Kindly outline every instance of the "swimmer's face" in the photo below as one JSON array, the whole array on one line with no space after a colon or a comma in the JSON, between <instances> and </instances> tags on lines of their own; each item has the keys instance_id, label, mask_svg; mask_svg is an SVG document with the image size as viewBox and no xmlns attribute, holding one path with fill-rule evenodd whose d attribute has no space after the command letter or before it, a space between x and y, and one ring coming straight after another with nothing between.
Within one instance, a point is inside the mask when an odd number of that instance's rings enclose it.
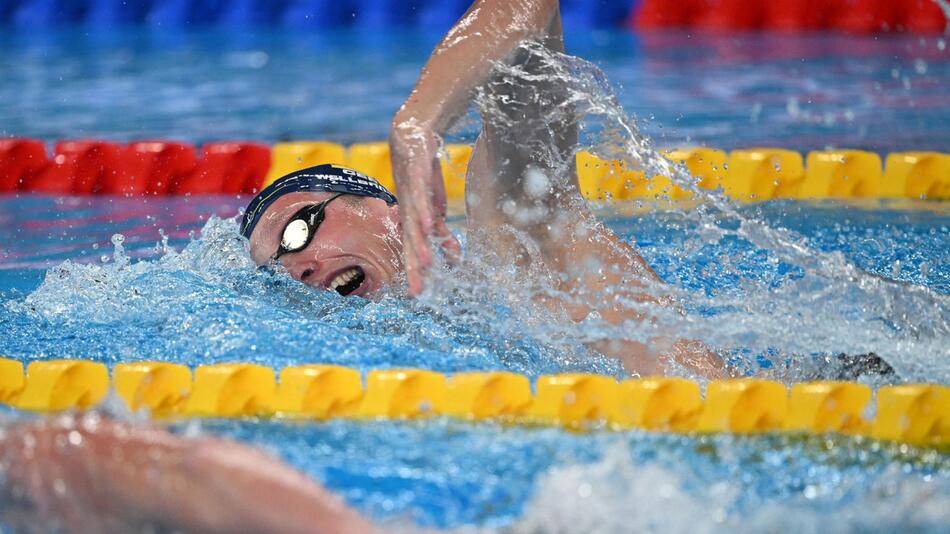
<instances>
[{"instance_id":1,"label":"swimmer's face","mask_svg":"<svg viewBox=\"0 0 950 534\"><path fill-rule=\"evenodd\" d=\"M403 268L401 253L402 248L398 208L379 199L349 195L343 195L326 204L323 220L309 244L301 251L284 253L278 260L295 279L312 286L336 291L343 295L369 295L390 283ZM250 237L251 256L258 265L267 263L280 246L286 225L301 210L329 199L334 193L297 192L284 195L267 208Z\"/></svg>"}]
</instances>

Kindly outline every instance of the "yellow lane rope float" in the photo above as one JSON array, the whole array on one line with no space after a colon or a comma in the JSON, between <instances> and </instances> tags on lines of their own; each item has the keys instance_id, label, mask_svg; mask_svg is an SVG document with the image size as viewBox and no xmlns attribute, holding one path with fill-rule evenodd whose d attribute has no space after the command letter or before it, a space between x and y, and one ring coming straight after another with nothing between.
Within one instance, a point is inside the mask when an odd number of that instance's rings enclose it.
<instances>
[{"instance_id":1,"label":"yellow lane rope float","mask_svg":"<svg viewBox=\"0 0 950 534\"><path fill-rule=\"evenodd\" d=\"M609 376L589 374L543 375L536 380L533 393L528 377L507 372L466 372L449 375L422 369L370 370L364 379L356 369L331 365L306 365L283 368L278 375L269 367L246 363L229 363L198 366L193 374L186 365L164 362L117 363L110 373L104 364L81 360L32 361L25 370L18 360L0 359L0 402L26 411L43 412L89 409L105 398L111 387L132 411L146 410L154 417L270 417L319 420L334 418L369 419L411 419L443 415L466 420L500 420L510 424L555 425L577 430L590 428L627 429L680 433L758 433L784 431L815 433L833 432L939 448L950 446L950 387L934 384L912 384L880 387L876 393L876 409L871 417L873 391L860 383L824 381L794 384L790 390L779 382L754 379L732 379L709 382L703 397L699 383L680 378L654 377L619 381Z\"/></svg>"},{"instance_id":2,"label":"yellow lane rope float","mask_svg":"<svg viewBox=\"0 0 950 534\"><path fill-rule=\"evenodd\" d=\"M697 177L701 188L713 190L720 186L729 197L743 201L761 201L775 199L879 198L950 199L950 154L935 152L898 152L889 154L883 162L878 154L866 151L842 149L811 152L804 156L799 152L778 148L758 148L738 149L728 153L719 149L697 147L663 150L663 154L672 161L683 164ZM336 163L347 165L378 179L389 189L395 190L388 143L383 142L363 143L345 146L333 143L315 141L278 143L272 147L271 167L264 186L290 172L321 163ZM588 199L641 200L680 200L692 197L692 193L675 186L667 176L648 176L642 171L628 168L623 162L603 160L588 152L577 154L578 177L582 191ZM464 195L464 179L472 148L463 144L447 144L444 149L442 169L449 199L462 199Z\"/></svg>"}]
</instances>

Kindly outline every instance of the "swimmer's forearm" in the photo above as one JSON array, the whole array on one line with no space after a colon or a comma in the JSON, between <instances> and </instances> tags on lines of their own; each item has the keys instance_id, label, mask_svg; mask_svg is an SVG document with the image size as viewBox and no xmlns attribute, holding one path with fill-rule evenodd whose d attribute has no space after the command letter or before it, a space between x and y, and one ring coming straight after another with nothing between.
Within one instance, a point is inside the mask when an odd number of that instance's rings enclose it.
<instances>
[{"instance_id":1,"label":"swimmer's forearm","mask_svg":"<svg viewBox=\"0 0 950 534\"><path fill-rule=\"evenodd\" d=\"M710 380L728 378L729 372L720 356L699 341L679 340L672 341L664 338L654 338L647 344L631 340L612 340L589 343L588 346L606 356L619 360L627 372L640 377L665 376L671 371L685 372L690 376L702 377Z\"/></svg>"},{"instance_id":2,"label":"swimmer's forearm","mask_svg":"<svg viewBox=\"0 0 950 534\"><path fill-rule=\"evenodd\" d=\"M559 27L553 33L551 26L558 21L558 0L477 0L441 41L425 65L414 89L393 120L393 128L397 131L401 128L421 128L442 135L467 108L472 98L474 89L486 81L495 63L507 57L526 39L555 39L560 49L563 45Z\"/></svg>"},{"instance_id":3,"label":"swimmer's forearm","mask_svg":"<svg viewBox=\"0 0 950 534\"><path fill-rule=\"evenodd\" d=\"M215 439L185 439L160 430L132 426L87 417L18 425L6 431L0 445L7 474L7 491L18 491L43 520L57 517L76 531L100 531L146 524L157 524L191 531L214 532L370 532L372 527L346 506L304 476L264 454L244 446Z\"/></svg>"}]
</instances>

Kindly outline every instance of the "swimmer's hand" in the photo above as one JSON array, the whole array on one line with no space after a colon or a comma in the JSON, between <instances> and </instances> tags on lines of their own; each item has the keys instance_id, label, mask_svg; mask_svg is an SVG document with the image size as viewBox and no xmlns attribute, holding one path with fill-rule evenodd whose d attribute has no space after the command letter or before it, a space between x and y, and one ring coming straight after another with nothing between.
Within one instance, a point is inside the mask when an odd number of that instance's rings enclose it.
<instances>
[{"instance_id":1,"label":"swimmer's hand","mask_svg":"<svg viewBox=\"0 0 950 534\"><path fill-rule=\"evenodd\" d=\"M65 416L9 426L0 432L0 460L5 476L2 499L4 519L15 527L44 531L103 532L139 531L149 525L190 532L373 532L373 527L337 498L300 473L256 449L215 438L184 438L156 428L122 424L93 414L79 417Z\"/></svg>"},{"instance_id":2,"label":"swimmer's hand","mask_svg":"<svg viewBox=\"0 0 950 534\"><path fill-rule=\"evenodd\" d=\"M446 198L438 154L441 137L468 108L478 87L488 79L493 68L500 62L510 61L513 51L525 40L543 39L556 33L560 43L560 23L557 0L475 0L469 9L439 43L427 62L411 94L393 119L390 141L394 178L398 196L404 243L404 251L410 296L422 292L424 278L433 261L433 251L429 240L435 241L450 262L459 255L460 245L445 225Z\"/></svg>"},{"instance_id":3,"label":"swimmer's hand","mask_svg":"<svg viewBox=\"0 0 950 534\"><path fill-rule=\"evenodd\" d=\"M433 261L432 241L439 245L450 263L456 262L461 252L460 244L448 228L445 221L447 199L438 155L440 139L431 128L415 117L406 118L396 115L390 135L391 154L394 176L399 197L399 207L403 241L403 248L410 295L416 296L423 290L423 280Z\"/></svg>"}]
</instances>

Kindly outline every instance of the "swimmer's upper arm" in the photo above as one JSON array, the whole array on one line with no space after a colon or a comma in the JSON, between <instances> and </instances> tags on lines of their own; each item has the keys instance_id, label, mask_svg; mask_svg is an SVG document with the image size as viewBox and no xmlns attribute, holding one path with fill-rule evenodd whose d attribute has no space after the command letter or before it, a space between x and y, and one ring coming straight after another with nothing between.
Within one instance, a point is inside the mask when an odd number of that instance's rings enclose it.
<instances>
[{"instance_id":1,"label":"swimmer's upper arm","mask_svg":"<svg viewBox=\"0 0 950 534\"><path fill-rule=\"evenodd\" d=\"M475 89L487 80L496 62L504 60L526 39L546 38L555 20L560 43L560 20L557 0L477 0L442 39L423 68L415 88L393 119L393 129L397 130L407 122L429 129L439 135L443 134L467 108L474 94Z\"/></svg>"}]
</instances>

